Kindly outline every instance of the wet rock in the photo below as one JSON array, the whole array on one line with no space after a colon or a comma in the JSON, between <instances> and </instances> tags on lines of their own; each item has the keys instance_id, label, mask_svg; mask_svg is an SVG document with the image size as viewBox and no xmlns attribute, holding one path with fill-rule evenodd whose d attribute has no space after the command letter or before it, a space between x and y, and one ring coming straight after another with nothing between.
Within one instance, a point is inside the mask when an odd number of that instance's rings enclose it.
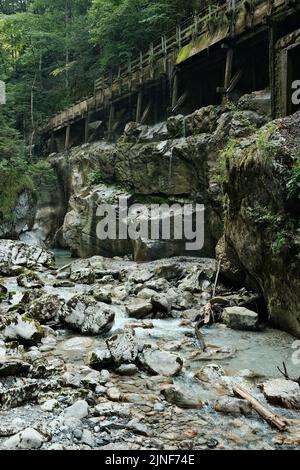
<instances>
[{"instance_id":1,"label":"wet rock","mask_svg":"<svg viewBox=\"0 0 300 470\"><path fill-rule=\"evenodd\" d=\"M41 405L41 409L44 411L48 412L52 412L59 404L59 402L55 399L52 399L48 400Z\"/></svg>"},{"instance_id":2,"label":"wet rock","mask_svg":"<svg viewBox=\"0 0 300 470\"><path fill-rule=\"evenodd\" d=\"M178 374L182 369L183 365L183 361L180 357L161 350L152 348L153 347L149 346L144 348L143 352L138 355L138 361L142 368L155 375L174 376Z\"/></svg>"},{"instance_id":3,"label":"wet rock","mask_svg":"<svg viewBox=\"0 0 300 470\"><path fill-rule=\"evenodd\" d=\"M152 297L151 301L154 308L155 309L160 312L164 313L167 315L171 314L172 304L170 298L165 295L161 294L157 294Z\"/></svg>"},{"instance_id":4,"label":"wet rock","mask_svg":"<svg viewBox=\"0 0 300 470\"><path fill-rule=\"evenodd\" d=\"M271 116L271 96L269 90L263 90L261 91L257 91L249 94L243 95L240 99L238 103L238 108L241 110L249 110L253 111L262 115Z\"/></svg>"},{"instance_id":5,"label":"wet rock","mask_svg":"<svg viewBox=\"0 0 300 470\"><path fill-rule=\"evenodd\" d=\"M172 263L168 263L161 266L158 266L155 270L155 276L159 278L163 278L169 281L175 280L182 276L183 271L181 266L178 264Z\"/></svg>"},{"instance_id":6,"label":"wet rock","mask_svg":"<svg viewBox=\"0 0 300 470\"><path fill-rule=\"evenodd\" d=\"M11 341L16 340L23 344L28 345L35 345L39 343L44 335L44 333L39 323L35 320L17 314L10 318L6 320L2 326L2 334L6 341Z\"/></svg>"},{"instance_id":7,"label":"wet rock","mask_svg":"<svg viewBox=\"0 0 300 470\"><path fill-rule=\"evenodd\" d=\"M66 306L64 301L57 295L47 294L43 294L31 303L28 308L26 312L29 317L34 319L40 322L41 324L59 320L61 318L66 314Z\"/></svg>"},{"instance_id":8,"label":"wet rock","mask_svg":"<svg viewBox=\"0 0 300 470\"><path fill-rule=\"evenodd\" d=\"M37 274L33 272L27 272L23 274L21 274L17 279L18 286L28 289L39 289L45 286L44 282L43 282Z\"/></svg>"},{"instance_id":9,"label":"wet rock","mask_svg":"<svg viewBox=\"0 0 300 470\"><path fill-rule=\"evenodd\" d=\"M195 396L187 390L182 391L182 390L175 386L170 386L162 391L165 398L168 402L177 406L181 408L201 408L205 405L199 398Z\"/></svg>"},{"instance_id":10,"label":"wet rock","mask_svg":"<svg viewBox=\"0 0 300 470\"><path fill-rule=\"evenodd\" d=\"M300 387L298 383L290 380L280 379L274 379L263 383L261 387L264 394L267 399L271 404L281 406L285 408L292 409L300 409Z\"/></svg>"},{"instance_id":11,"label":"wet rock","mask_svg":"<svg viewBox=\"0 0 300 470\"><path fill-rule=\"evenodd\" d=\"M201 381L209 383L217 383L220 379L222 377L226 374L225 373L223 369L220 365L216 364L210 364L204 367L199 371L194 374L194 377Z\"/></svg>"},{"instance_id":12,"label":"wet rock","mask_svg":"<svg viewBox=\"0 0 300 470\"><path fill-rule=\"evenodd\" d=\"M158 293L155 290L147 288L144 288L138 292L137 297L146 300L151 300L153 296L154 296Z\"/></svg>"},{"instance_id":13,"label":"wet rock","mask_svg":"<svg viewBox=\"0 0 300 470\"><path fill-rule=\"evenodd\" d=\"M100 302L108 304L112 304L112 286L102 286L95 288L93 291L93 295L96 300Z\"/></svg>"},{"instance_id":14,"label":"wet rock","mask_svg":"<svg viewBox=\"0 0 300 470\"><path fill-rule=\"evenodd\" d=\"M4 445L7 449L12 450L17 449L26 450L30 450L39 449L42 445L45 440L44 436L43 436L33 428L28 428L20 432L6 441L5 441Z\"/></svg>"},{"instance_id":15,"label":"wet rock","mask_svg":"<svg viewBox=\"0 0 300 470\"><path fill-rule=\"evenodd\" d=\"M230 328L237 330L254 331L258 329L258 322L259 318L257 313L243 307L229 307L224 309L222 317L225 324Z\"/></svg>"},{"instance_id":16,"label":"wet rock","mask_svg":"<svg viewBox=\"0 0 300 470\"><path fill-rule=\"evenodd\" d=\"M33 290L29 290L25 292L24 293L20 303L22 305L28 305L35 301L37 299L46 294L46 293L44 290L40 289L35 289Z\"/></svg>"},{"instance_id":17,"label":"wet rock","mask_svg":"<svg viewBox=\"0 0 300 470\"><path fill-rule=\"evenodd\" d=\"M252 405L248 402L246 400L242 400L228 397L224 397L217 400L214 407L217 412L221 412L227 414L242 414L246 416L248 416L252 414Z\"/></svg>"},{"instance_id":18,"label":"wet rock","mask_svg":"<svg viewBox=\"0 0 300 470\"><path fill-rule=\"evenodd\" d=\"M32 367L31 365L21 360L17 359L9 359L11 358L1 359L0 357L0 377L19 376L27 376L29 373Z\"/></svg>"},{"instance_id":19,"label":"wet rock","mask_svg":"<svg viewBox=\"0 0 300 470\"><path fill-rule=\"evenodd\" d=\"M1 285L0 286L0 302L4 301L2 300L7 300L8 296L8 290L5 286Z\"/></svg>"},{"instance_id":20,"label":"wet rock","mask_svg":"<svg viewBox=\"0 0 300 470\"><path fill-rule=\"evenodd\" d=\"M136 434L138 434L144 436L149 437L153 436L153 431L151 430L145 425L140 422L136 419L132 419L127 425L127 429L131 430L132 431Z\"/></svg>"},{"instance_id":21,"label":"wet rock","mask_svg":"<svg viewBox=\"0 0 300 470\"><path fill-rule=\"evenodd\" d=\"M153 307L151 302L143 299L135 298L137 299L131 300L131 301L126 307L127 312L130 317L139 318L143 318L150 314L152 311Z\"/></svg>"},{"instance_id":22,"label":"wet rock","mask_svg":"<svg viewBox=\"0 0 300 470\"><path fill-rule=\"evenodd\" d=\"M95 274L93 269L85 268L87 269L82 269L81 271L71 272L70 279L73 283L86 284L90 285L94 283L96 278Z\"/></svg>"},{"instance_id":23,"label":"wet rock","mask_svg":"<svg viewBox=\"0 0 300 470\"><path fill-rule=\"evenodd\" d=\"M95 406L95 415L98 416L116 416L120 418L127 418L131 416L131 405L127 403L102 403L100 404Z\"/></svg>"},{"instance_id":24,"label":"wet rock","mask_svg":"<svg viewBox=\"0 0 300 470\"><path fill-rule=\"evenodd\" d=\"M120 401L121 395L119 389L116 387L110 387L112 388L108 388L106 394L107 392L107 396L109 399L110 400L114 402L118 402Z\"/></svg>"},{"instance_id":25,"label":"wet rock","mask_svg":"<svg viewBox=\"0 0 300 470\"><path fill-rule=\"evenodd\" d=\"M94 351L90 354L88 362L90 366L91 367L97 370L106 369L104 368L110 367L113 365L113 361L110 353L108 349L103 349L105 350L96 350Z\"/></svg>"},{"instance_id":26,"label":"wet rock","mask_svg":"<svg viewBox=\"0 0 300 470\"><path fill-rule=\"evenodd\" d=\"M138 353L138 345L134 334L130 331L125 331L125 332L113 336L106 341L107 346L113 361L116 367L118 367L123 364L134 363L136 360Z\"/></svg>"},{"instance_id":27,"label":"wet rock","mask_svg":"<svg viewBox=\"0 0 300 470\"><path fill-rule=\"evenodd\" d=\"M75 287L75 284L72 282L68 280L62 280L54 283L53 286L55 288L70 288Z\"/></svg>"},{"instance_id":28,"label":"wet rock","mask_svg":"<svg viewBox=\"0 0 300 470\"><path fill-rule=\"evenodd\" d=\"M30 268L41 267L52 268L54 265L54 255L51 253L39 247L35 246L30 246L25 243L17 241L5 240L0 240L0 263L6 263L9 267L20 266Z\"/></svg>"},{"instance_id":29,"label":"wet rock","mask_svg":"<svg viewBox=\"0 0 300 470\"><path fill-rule=\"evenodd\" d=\"M138 270L135 270L128 275L128 280L137 284L144 283L148 281L153 278L153 273L145 269L140 270L136 269Z\"/></svg>"},{"instance_id":30,"label":"wet rock","mask_svg":"<svg viewBox=\"0 0 300 470\"><path fill-rule=\"evenodd\" d=\"M95 301L92 296L84 295L72 297L67 305L68 311L63 314L62 318L65 323L72 328L85 334L97 335L107 333L113 326L115 315L114 311L106 304Z\"/></svg>"},{"instance_id":31,"label":"wet rock","mask_svg":"<svg viewBox=\"0 0 300 470\"><path fill-rule=\"evenodd\" d=\"M65 419L70 418L74 418L80 420L88 416L89 414L89 406L87 402L83 400L79 400L69 407L64 411L64 415Z\"/></svg>"},{"instance_id":32,"label":"wet rock","mask_svg":"<svg viewBox=\"0 0 300 470\"><path fill-rule=\"evenodd\" d=\"M121 376L134 376L138 371L138 369L136 365L132 364L126 364L122 365L115 370L116 373Z\"/></svg>"}]
</instances>

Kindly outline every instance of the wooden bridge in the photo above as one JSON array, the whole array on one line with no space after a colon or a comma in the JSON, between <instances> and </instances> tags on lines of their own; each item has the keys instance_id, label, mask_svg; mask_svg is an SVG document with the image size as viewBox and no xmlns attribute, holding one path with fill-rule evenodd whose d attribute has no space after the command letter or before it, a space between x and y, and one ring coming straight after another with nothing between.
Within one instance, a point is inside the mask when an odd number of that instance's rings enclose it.
<instances>
[{"instance_id":1,"label":"wooden bridge","mask_svg":"<svg viewBox=\"0 0 300 470\"><path fill-rule=\"evenodd\" d=\"M191 95L197 106L212 104L233 92L245 73L245 59L243 55L248 43L249 60L253 61L252 84L243 85L246 90L252 91L260 85L256 82L267 81L266 86L270 85L273 96L273 112L275 116L275 80L275 46L278 39L300 26L299 13L299 0L224 0L220 6L210 7L196 13L168 35L162 36L157 43L152 43L146 52L142 52L134 59L120 66L117 75L104 75L95 81L93 95L77 103L53 117L43 131L52 151L66 149L70 146L91 140L102 128L107 137L112 137L117 130L131 120L144 124L152 115L152 120L158 120L165 115L179 111ZM221 81L204 95L212 75L208 70L212 64L218 64L216 74ZM268 70L263 72L264 80L259 79L259 63L255 64L252 53L257 54L257 61L266 59ZM153 91L159 87L160 98L155 102ZM265 57L260 56L259 44L264 44ZM192 79L194 84L189 91L189 83ZM196 73L200 82L195 84ZM191 65L196 72L191 73Z\"/></svg>"}]
</instances>

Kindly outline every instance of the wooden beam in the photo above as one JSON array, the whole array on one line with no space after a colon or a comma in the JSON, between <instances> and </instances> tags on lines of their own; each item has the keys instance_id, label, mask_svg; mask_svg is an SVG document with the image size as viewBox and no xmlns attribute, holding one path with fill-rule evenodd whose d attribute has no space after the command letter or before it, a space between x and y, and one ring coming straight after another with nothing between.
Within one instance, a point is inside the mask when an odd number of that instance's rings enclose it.
<instances>
[{"instance_id":1,"label":"wooden beam","mask_svg":"<svg viewBox=\"0 0 300 470\"><path fill-rule=\"evenodd\" d=\"M136 118L136 122L140 122L142 111L143 93L141 89L138 94L137 101Z\"/></svg>"},{"instance_id":2,"label":"wooden beam","mask_svg":"<svg viewBox=\"0 0 300 470\"><path fill-rule=\"evenodd\" d=\"M108 130L108 139L110 140L112 137L113 131L113 127L115 112L115 108L112 102L110 105L109 115Z\"/></svg>"},{"instance_id":3,"label":"wooden beam","mask_svg":"<svg viewBox=\"0 0 300 470\"><path fill-rule=\"evenodd\" d=\"M84 141L86 144L89 140L89 127L90 117L90 113L88 113L85 119L85 132Z\"/></svg>"},{"instance_id":4,"label":"wooden beam","mask_svg":"<svg viewBox=\"0 0 300 470\"><path fill-rule=\"evenodd\" d=\"M276 54L275 49L277 37L277 25L273 23L269 28L269 79L271 94L271 118L275 120L276 114L276 100L275 96L276 86Z\"/></svg>"},{"instance_id":5,"label":"wooden beam","mask_svg":"<svg viewBox=\"0 0 300 470\"><path fill-rule=\"evenodd\" d=\"M178 72L176 72L173 79L172 88L172 109L175 108L176 105L178 101L179 87L179 77Z\"/></svg>"},{"instance_id":6,"label":"wooden beam","mask_svg":"<svg viewBox=\"0 0 300 470\"><path fill-rule=\"evenodd\" d=\"M235 88L238 83L243 75L243 71L241 68L234 76L231 81L231 82L227 90L226 91L227 94L232 92Z\"/></svg>"},{"instance_id":7,"label":"wooden beam","mask_svg":"<svg viewBox=\"0 0 300 470\"><path fill-rule=\"evenodd\" d=\"M65 150L68 150L70 146L70 138L71 126L69 123L66 127L65 140Z\"/></svg>"},{"instance_id":8,"label":"wooden beam","mask_svg":"<svg viewBox=\"0 0 300 470\"><path fill-rule=\"evenodd\" d=\"M234 50L231 46L228 50L227 48L226 60L225 73L224 84L224 88L227 90L229 87L231 82L232 74L232 68L233 62Z\"/></svg>"},{"instance_id":9,"label":"wooden beam","mask_svg":"<svg viewBox=\"0 0 300 470\"><path fill-rule=\"evenodd\" d=\"M146 121L150 113L152 106L152 101L149 101L149 102L146 108L145 109L140 121L141 124L145 124Z\"/></svg>"}]
</instances>

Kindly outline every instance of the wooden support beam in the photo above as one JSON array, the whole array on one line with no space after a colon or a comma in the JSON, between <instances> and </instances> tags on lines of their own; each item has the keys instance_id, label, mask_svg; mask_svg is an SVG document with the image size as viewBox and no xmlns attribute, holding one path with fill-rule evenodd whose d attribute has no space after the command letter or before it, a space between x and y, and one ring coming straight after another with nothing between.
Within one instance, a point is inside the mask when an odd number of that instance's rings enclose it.
<instances>
[{"instance_id":1,"label":"wooden support beam","mask_svg":"<svg viewBox=\"0 0 300 470\"><path fill-rule=\"evenodd\" d=\"M227 94L232 92L235 88L238 83L239 82L243 75L243 71L241 68L234 76L232 79L230 84L226 91Z\"/></svg>"},{"instance_id":2,"label":"wooden support beam","mask_svg":"<svg viewBox=\"0 0 300 470\"><path fill-rule=\"evenodd\" d=\"M176 72L173 79L172 88L172 101L171 105L172 109L175 108L176 105L178 101L179 87L179 76L178 72Z\"/></svg>"},{"instance_id":3,"label":"wooden support beam","mask_svg":"<svg viewBox=\"0 0 300 470\"><path fill-rule=\"evenodd\" d=\"M115 107L113 103L111 103L110 106L109 114L108 131L108 139L110 140L112 137L113 132L113 128L115 112Z\"/></svg>"},{"instance_id":4,"label":"wooden support beam","mask_svg":"<svg viewBox=\"0 0 300 470\"><path fill-rule=\"evenodd\" d=\"M150 113L152 106L152 101L149 101L149 102L145 109L140 121L141 124L145 124L146 121Z\"/></svg>"},{"instance_id":5,"label":"wooden support beam","mask_svg":"<svg viewBox=\"0 0 300 470\"><path fill-rule=\"evenodd\" d=\"M232 68L233 62L234 50L231 46L228 50L227 48L226 61L225 73L224 84L224 88L227 90L229 87L231 82L232 74Z\"/></svg>"},{"instance_id":6,"label":"wooden support beam","mask_svg":"<svg viewBox=\"0 0 300 470\"><path fill-rule=\"evenodd\" d=\"M55 151L55 144L54 133L52 130L50 138L50 153L56 152Z\"/></svg>"},{"instance_id":7,"label":"wooden support beam","mask_svg":"<svg viewBox=\"0 0 300 470\"><path fill-rule=\"evenodd\" d=\"M183 104L186 100L188 96L188 91L185 91L179 98L177 101L177 102L173 108L172 109L172 113L175 113Z\"/></svg>"},{"instance_id":8,"label":"wooden support beam","mask_svg":"<svg viewBox=\"0 0 300 470\"><path fill-rule=\"evenodd\" d=\"M275 49L277 37L277 25L273 23L269 28L269 79L271 94L271 118L275 120L276 114L276 104L275 100L276 80L276 54Z\"/></svg>"},{"instance_id":9,"label":"wooden support beam","mask_svg":"<svg viewBox=\"0 0 300 470\"><path fill-rule=\"evenodd\" d=\"M143 93L141 89L138 94L137 101L136 118L136 122L140 122L142 111Z\"/></svg>"},{"instance_id":10,"label":"wooden support beam","mask_svg":"<svg viewBox=\"0 0 300 470\"><path fill-rule=\"evenodd\" d=\"M65 150L68 150L70 146L70 136L71 130L71 126L70 124L66 126L65 141Z\"/></svg>"},{"instance_id":11,"label":"wooden support beam","mask_svg":"<svg viewBox=\"0 0 300 470\"><path fill-rule=\"evenodd\" d=\"M89 140L89 126L90 118L90 114L89 112L86 116L85 121L85 132L84 141L86 144Z\"/></svg>"}]
</instances>

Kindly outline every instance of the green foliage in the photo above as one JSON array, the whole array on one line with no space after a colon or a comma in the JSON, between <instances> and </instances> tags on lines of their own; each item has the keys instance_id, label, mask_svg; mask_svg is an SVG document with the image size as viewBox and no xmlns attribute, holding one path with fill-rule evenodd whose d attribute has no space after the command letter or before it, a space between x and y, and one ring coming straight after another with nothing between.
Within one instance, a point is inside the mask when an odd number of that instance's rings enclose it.
<instances>
[{"instance_id":1,"label":"green foliage","mask_svg":"<svg viewBox=\"0 0 300 470\"><path fill-rule=\"evenodd\" d=\"M290 243L288 238L286 232L282 230L283 231L281 231L277 233L274 241L272 244L272 251L274 255L278 255L282 254L282 252L290 247Z\"/></svg>"},{"instance_id":2,"label":"green foliage","mask_svg":"<svg viewBox=\"0 0 300 470\"><path fill-rule=\"evenodd\" d=\"M99 170L91 173L88 178L88 182L90 186L92 186L100 184L103 182L103 178L101 172Z\"/></svg>"},{"instance_id":3,"label":"green foliage","mask_svg":"<svg viewBox=\"0 0 300 470\"><path fill-rule=\"evenodd\" d=\"M288 197L292 199L300 199L300 148L297 148L294 158L294 164L292 169L287 184Z\"/></svg>"},{"instance_id":4,"label":"green foliage","mask_svg":"<svg viewBox=\"0 0 300 470\"><path fill-rule=\"evenodd\" d=\"M276 147L271 141L272 132L274 131L275 126L272 122L258 132L257 143L257 148L261 157L267 162L273 159L275 154L276 154Z\"/></svg>"},{"instance_id":5,"label":"green foliage","mask_svg":"<svg viewBox=\"0 0 300 470\"><path fill-rule=\"evenodd\" d=\"M278 218L269 208L262 206L258 203L256 203L253 208L249 209L251 216L251 217L257 225L264 227L275 227L277 223L278 219Z\"/></svg>"},{"instance_id":6,"label":"green foliage","mask_svg":"<svg viewBox=\"0 0 300 470\"><path fill-rule=\"evenodd\" d=\"M237 159L237 155L236 150L238 145L238 141L236 139L230 138L227 143L225 149L220 152L217 160L215 174L215 178L218 183L222 184L228 181L228 177L231 166Z\"/></svg>"}]
</instances>

